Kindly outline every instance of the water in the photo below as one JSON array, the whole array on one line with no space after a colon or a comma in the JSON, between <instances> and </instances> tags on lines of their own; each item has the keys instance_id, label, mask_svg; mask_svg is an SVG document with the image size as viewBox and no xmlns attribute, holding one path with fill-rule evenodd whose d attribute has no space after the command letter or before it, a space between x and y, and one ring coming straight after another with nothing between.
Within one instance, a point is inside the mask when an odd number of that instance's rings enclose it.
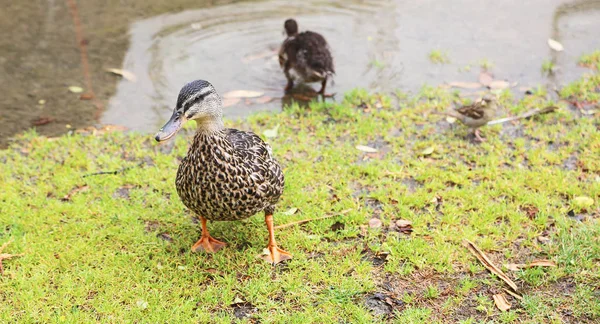
<instances>
[{"instance_id":1,"label":"water","mask_svg":"<svg viewBox=\"0 0 600 324\"><path fill-rule=\"evenodd\" d=\"M437 85L452 81L477 82L480 62L485 59L495 64L491 70L496 78L516 82L521 86L551 85L560 86L577 78L586 70L575 65L579 56L600 48L597 32L600 28L600 0L576 1L541 0L521 1L477 1L473 0L439 1L428 0L414 1L343 0L337 1L246 1L215 6L209 1L173 0L148 2L138 0L115 6L105 7L94 2L79 3L81 18L90 41L89 52L96 92L106 107L99 121L103 124L116 124L144 132L155 132L171 113L179 89L186 82L200 78L209 80L221 94L235 89L263 92L271 101L249 99L225 108L225 116L236 119L261 110L279 111L289 98L282 98L286 80L277 63L276 52L283 39L283 21L291 17L297 18L301 30L314 30L325 36L331 46L337 73L334 86L329 85L328 92L342 93L356 87L387 92L397 90L416 92L424 84ZM11 135L29 127L32 119L42 116L57 117L51 124L37 127L39 132L53 135L66 131L66 123L78 127L98 123L93 120L89 102L82 101L63 90L69 85L82 84L77 45L73 43L72 23L63 2L47 1L33 5L21 3L9 7L0 34L9 31L10 41L0 41L0 50L9 49L9 55L0 52L0 62L5 73L0 75L0 83L7 84L10 95L0 100L0 136ZM108 67L121 67L134 73L137 78L136 83L117 78L102 71ZM432 64L428 54L436 48L447 54L450 64ZM552 61L559 69L555 76L547 77L540 72L544 60ZM547 38L556 39L564 45L566 51L556 52L547 47ZM15 17L30 17L28 28L12 29ZM38 99L49 102L40 109ZM20 62L28 73L22 73ZM16 64L12 61L27 57Z\"/></svg>"}]
</instances>

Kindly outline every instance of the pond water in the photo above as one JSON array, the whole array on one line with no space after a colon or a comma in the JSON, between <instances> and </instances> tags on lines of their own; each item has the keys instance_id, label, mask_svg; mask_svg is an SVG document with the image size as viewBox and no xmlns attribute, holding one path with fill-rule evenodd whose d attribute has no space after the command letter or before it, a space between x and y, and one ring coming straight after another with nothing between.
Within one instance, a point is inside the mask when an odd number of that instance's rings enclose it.
<instances>
[{"instance_id":1,"label":"pond water","mask_svg":"<svg viewBox=\"0 0 600 324\"><path fill-rule=\"evenodd\" d=\"M283 39L283 21L291 17L296 18L301 30L314 30L325 36L331 46L337 73L334 84L327 91L338 93L338 101L343 92L358 87L381 91L415 92L424 84L437 85L453 81L477 82L482 60L494 63L491 71L495 77L525 86L543 84L559 86L575 79L586 70L575 65L581 54L600 48L600 0L561 1L557 0L505 1L456 0L451 2L430 0L412 1L343 0L335 1L243 1L227 4L215 4L211 1L172 0L152 6L140 0L108 6L81 3L80 16L87 34L94 37L88 49L97 97L104 102L105 109L97 121L82 113L89 110L90 103L75 99L63 89L81 79L77 44L73 44L72 22L62 1L45 1L46 10L54 13L52 19L45 13L45 26L25 29L24 33L36 33L49 27L70 40L61 45L72 57L67 69L64 56L45 57L48 73L20 73L19 82L36 84L37 89L51 82L39 79L56 77L59 70L66 74L57 91L44 93L43 98L48 104L39 109L42 90L34 91L17 88L18 82L9 90L25 94L0 101L0 127L11 135L30 126L32 118L60 116L47 125L38 126L38 131L52 134L65 131L65 123L81 128L87 124L119 124L133 130L155 132L171 113L178 91L184 83L199 78L209 80L221 94L235 89L264 92L264 98L243 100L225 108L225 117L238 118L260 110L279 111L288 98L282 98L286 81L276 59L276 52ZM133 82L109 75L104 69L117 67L133 72L137 79ZM11 76L19 74L19 66L10 69L10 57L0 53L0 61L7 73L0 81L11 81ZM444 53L450 61L446 64L433 64L428 56L434 49ZM52 49L57 36L47 30L36 39ZM24 108L20 118L10 118L10 111L21 104L24 99L37 108ZM541 72L543 61L552 61L558 69L555 75L548 77ZM547 44L548 37L564 44L565 51L555 53ZM21 12L45 10L21 3L12 9ZM43 53L27 52L32 60L43 57ZM13 37L13 41L28 41L27 37ZM10 46L0 42L0 51ZM17 45L14 57L20 55ZM72 98L65 102L60 96ZM59 28L50 24L66 25Z\"/></svg>"}]
</instances>

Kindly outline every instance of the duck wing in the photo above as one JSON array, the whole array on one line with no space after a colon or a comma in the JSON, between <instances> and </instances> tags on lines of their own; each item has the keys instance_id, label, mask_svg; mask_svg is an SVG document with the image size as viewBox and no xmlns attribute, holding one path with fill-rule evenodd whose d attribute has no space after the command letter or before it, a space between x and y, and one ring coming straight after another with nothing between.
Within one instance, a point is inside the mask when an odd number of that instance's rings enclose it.
<instances>
[{"instance_id":1,"label":"duck wing","mask_svg":"<svg viewBox=\"0 0 600 324\"><path fill-rule=\"evenodd\" d=\"M295 37L295 41L299 44L300 51L298 53L298 60L302 59L305 60L307 66L315 71L324 75L330 73L335 73L333 59L328 44L322 35L315 32L306 31L299 34Z\"/></svg>"},{"instance_id":2,"label":"duck wing","mask_svg":"<svg viewBox=\"0 0 600 324\"><path fill-rule=\"evenodd\" d=\"M234 129L227 129L226 134L234 149L234 154L239 162L240 166L246 169L250 177L254 180L258 187L257 192L260 196L264 197L273 204L275 204L283 192L284 180L284 176L279 164L273 157L271 147L258 136L255 133L242 131Z\"/></svg>"}]
</instances>

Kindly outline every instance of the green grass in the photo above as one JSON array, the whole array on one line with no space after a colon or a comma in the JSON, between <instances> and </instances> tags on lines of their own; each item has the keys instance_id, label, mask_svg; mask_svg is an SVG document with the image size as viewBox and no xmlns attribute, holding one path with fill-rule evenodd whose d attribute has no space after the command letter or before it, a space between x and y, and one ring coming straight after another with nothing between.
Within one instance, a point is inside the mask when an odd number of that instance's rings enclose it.
<instances>
[{"instance_id":1,"label":"green grass","mask_svg":"<svg viewBox=\"0 0 600 324\"><path fill-rule=\"evenodd\" d=\"M546 60L542 63L541 72L542 70L542 74L549 75L553 75L555 72L557 68L555 64L551 61L550 60Z\"/></svg>"},{"instance_id":2,"label":"green grass","mask_svg":"<svg viewBox=\"0 0 600 324\"><path fill-rule=\"evenodd\" d=\"M445 64L450 63L450 60L448 56L447 52L437 49L436 50L432 50L429 54L429 59L432 63L439 64Z\"/></svg>"},{"instance_id":3,"label":"green grass","mask_svg":"<svg viewBox=\"0 0 600 324\"><path fill-rule=\"evenodd\" d=\"M465 127L450 124L429 112L459 101L457 94L428 86L415 96L400 95L396 99L360 90L352 91L337 103L312 103L309 108L293 105L279 114L262 114L227 125L259 133L279 125L277 137L269 140L286 173L286 189L275 217L276 225L348 211L342 215L276 231L280 245L295 256L288 264L272 267L256 257L266 245L267 234L261 215L240 222L208 223L213 236L229 243L225 249L213 255L190 253L190 246L199 238L199 228L175 193L174 179L179 159L185 155L194 123L170 145L157 146L149 135L114 132L79 132L49 140L30 132L18 138L10 148L0 152L0 244L14 240L3 253L26 254L4 262L5 271L0 280L0 322L189 322L334 323L503 322L592 322L600 320L599 282L600 278L600 207L600 129L598 116L583 116L563 102L548 102L543 88L518 101L507 91L501 92L502 114L515 114L552 103L562 107L557 113L481 129L488 142L474 144ZM475 242L498 266L548 258L558 265L553 268L536 268L507 273L519 286L523 301L507 296L513 308L504 314L496 308L491 296L507 286L489 272L462 245L463 238ZM598 95L594 73L572 84L573 96L590 98ZM392 225L399 219L411 221L413 233L404 233ZM118 170L124 167L132 168L115 175L82 176L100 170ZM368 229L367 223L373 216L382 220L381 228ZM378 153L365 153L355 148L358 144L378 148ZM589 197L595 201L590 207L576 197ZM434 145L434 152L424 156L421 151ZM289 208L299 208L294 215L283 215ZM237 319L244 312L250 317Z\"/></svg>"}]
</instances>

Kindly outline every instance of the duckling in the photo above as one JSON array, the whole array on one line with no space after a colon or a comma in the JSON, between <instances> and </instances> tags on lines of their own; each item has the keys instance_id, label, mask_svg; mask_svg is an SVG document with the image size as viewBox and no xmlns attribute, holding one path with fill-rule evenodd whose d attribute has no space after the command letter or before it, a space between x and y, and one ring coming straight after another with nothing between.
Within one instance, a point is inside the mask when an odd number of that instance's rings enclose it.
<instances>
[{"instance_id":1,"label":"duckling","mask_svg":"<svg viewBox=\"0 0 600 324\"><path fill-rule=\"evenodd\" d=\"M294 85L294 80L306 83L321 82L321 88L318 93L324 96L328 78L332 77L335 73L332 56L327 43L323 36L315 32L309 31L298 33L298 23L293 19L289 19L284 22L284 27L287 37L281 46L279 53L279 63L288 81L284 91L290 91Z\"/></svg>"},{"instance_id":2,"label":"duckling","mask_svg":"<svg viewBox=\"0 0 600 324\"><path fill-rule=\"evenodd\" d=\"M461 107L453 111L441 112L433 112L436 114L446 115L455 118L467 126L473 129L476 140L480 142L485 141L485 138L480 137L479 128L485 125L494 118L497 107L497 103L495 99L485 95L482 99L472 104Z\"/></svg>"},{"instance_id":3,"label":"duckling","mask_svg":"<svg viewBox=\"0 0 600 324\"><path fill-rule=\"evenodd\" d=\"M212 237L207 229L207 221L231 221L244 219L263 211L269 236L268 253L262 258L273 264L292 258L291 254L279 248L275 239L273 225L273 214L284 187L284 176L280 166L273 156L271 147L255 134L235 129L225 128L222 119L222 100L212 84L203 80L196 80L183 86L179 93L176 105L171 117L155 136L156 141L161 142L172 138L187 120L196 120L197 130L187 154L179 166L175 183L178 194L183 204L199 216L202 228L201 238L191 247L194 252L202 250L209 253L217 252L227 244Z\"/></svg>"}]
</instances>

